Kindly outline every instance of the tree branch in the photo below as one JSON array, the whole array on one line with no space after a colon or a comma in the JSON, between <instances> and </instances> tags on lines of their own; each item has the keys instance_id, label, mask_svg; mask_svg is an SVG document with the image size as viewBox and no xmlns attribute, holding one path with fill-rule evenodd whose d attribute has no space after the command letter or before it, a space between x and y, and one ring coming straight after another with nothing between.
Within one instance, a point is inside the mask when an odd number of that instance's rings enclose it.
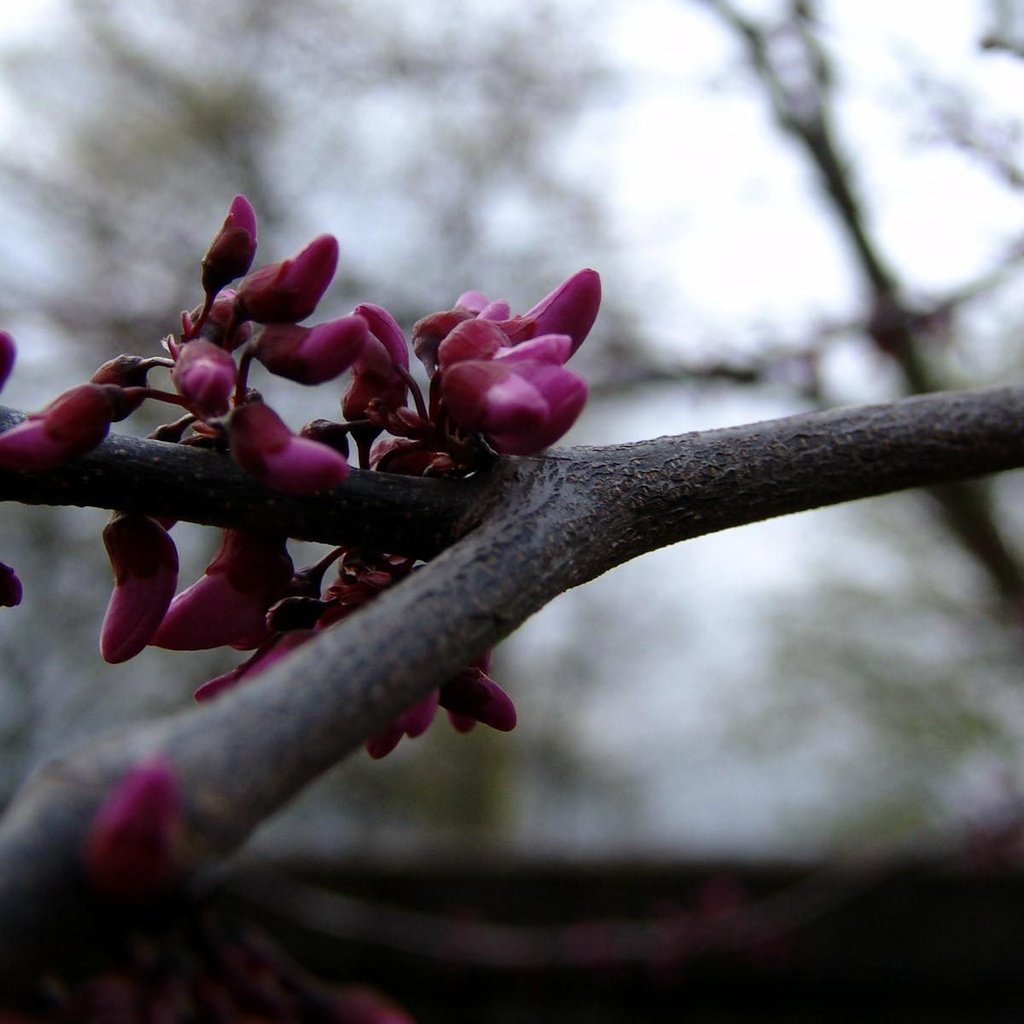
<instances>
[{"instance_id":1,"label":"tree branch","mask_svg":"<svg viewBox=\"0 0 1024 1024\"><path fill-rule=\"evenodd\" d=\"M13 990L62 953L71 959L98 942L109 912L95 904L83 885L79 858L90 821L109 786L137 761L160 753L175 765L185 798L184 859L195 881L299 790L559 594L637 555L675 542L770 517L893 491L1024 466L1024 387L920 396L891 404L798 415L774 421L611 447L569 449L531 458L501 459L478 481L452 482L436 490L449 537L461 537L422 570L247 683L208 705L111 737L41 771L17 798L0 828L0 982ZM117 507L123 451L142 452L152 478L153 507L143 494L131 496L135 509L181 518L197 499L185 492L191 466L202 468L207 505L218 503L220 480L235 480L227 461L177 447L113 439L65 471L86 473L99 505ZM351 489L364 489L360 515L377 516L399 493L358 474L320 502L346 504ZM372 537L393 548L407 536L408 521L397 515ZM255 513L242 502L216 514L220 525L253 525ZM273 509L275 528L291 532L283 501ZM293 509L297 522L304 522L301 500Z\"/></svg>"},{"instance_id":2,"label":"tree branch","mask_svg":"<svg viewBox=\"0 0 1024 1024\"><path fill-rule=\"evenodd\" d=\"M427 559L450 544L460 533L460 521L483 486L482 480L448 481L352 470L343 487L329 493L300 498L269 491L244 473L232 459L215 451L113 434L89 454L46 473L34 474L0 470L0 499L25 503L107 508L215 526L248 529L329 544L348 543ZM23 420L22 413L0 406L0 432Z\"/></svg>"}]
</instances>

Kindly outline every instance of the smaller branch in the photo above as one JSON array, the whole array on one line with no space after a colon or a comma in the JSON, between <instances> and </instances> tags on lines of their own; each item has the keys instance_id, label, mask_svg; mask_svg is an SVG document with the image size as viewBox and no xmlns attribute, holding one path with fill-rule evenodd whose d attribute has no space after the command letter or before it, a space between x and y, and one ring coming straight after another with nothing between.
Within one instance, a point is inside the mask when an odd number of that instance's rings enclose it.
<instances>
[{"instance_id":1,"label":"smaller branch","mask_svg":"<svg viewBox=\"0 0 1024 1024\"><path fill-rule=\"evenodd\" d=\"M214 526L246 529L335 545L343 543L429 559L451 543L462 531L461 521L482 489L481 480L448 481L353 470L342 485L329 493L299 497L272 492L246 475L231 458L214 451L121 435L111 435L92 452L49 472L36 474L0 470L0 500L36 504L86 506L157 516ZM0 432L25 418L20 413L0 406Z\"/></svg>"}]
</instances>

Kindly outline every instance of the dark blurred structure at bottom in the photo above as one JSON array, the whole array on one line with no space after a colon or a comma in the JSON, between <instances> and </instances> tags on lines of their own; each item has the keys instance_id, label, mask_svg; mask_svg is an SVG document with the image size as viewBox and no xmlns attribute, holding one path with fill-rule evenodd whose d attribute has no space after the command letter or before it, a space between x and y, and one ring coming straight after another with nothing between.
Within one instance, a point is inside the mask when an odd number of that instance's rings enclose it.
<instances>
[{"instance_id":1,"label":"dark blurred structure at bottom","mask_svg":"<svg viewBox=\"0 0 1024 1024\"><path fill-rule=\"evenodd\" d=\"M875 865L858 869L637 863L501 863L489 858L486 864L419 863L387 868L371 865L281 873L249 869L232 883L225 902L230 911L255 921L316 976L337 983L366 983L387 992L422 1024L473 1022L557 1022L696 1021L1007 1021L1024 1019L1024 874L1012 870L930 864Z\"/></svg>"}]
</instances>

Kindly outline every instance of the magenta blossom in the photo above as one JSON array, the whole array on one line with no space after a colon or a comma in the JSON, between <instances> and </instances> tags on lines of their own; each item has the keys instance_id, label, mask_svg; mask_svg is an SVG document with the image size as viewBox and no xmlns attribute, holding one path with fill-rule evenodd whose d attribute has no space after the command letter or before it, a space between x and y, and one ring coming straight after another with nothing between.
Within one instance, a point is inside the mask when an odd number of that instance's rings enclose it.
<instances>
[{"instance_id":1,"label":"magenta blossom","mask_svg":"<svg viewBox=\"0 0 1024 1024\"><path fill-rule=\"evenodd\" d=\"M579 348L595 322L601 299L600 277L595 270L584 269L571 276L522 316L511 316L508 303L503 301L491 301L479 291L466 292L459 296L454 309L424 317L414 325L412 339L414 351L432 377L437 367L439 347L467 321L486 321L499 327L503 336L502 346L514 346L538 336L553 334L567 335L570 339L568 358ZM448 363L454 362L455 357L449 354Z\"/></svg>"},{"instance_id":2,"label":"magenta blossom","mask_svg":"<svg viewBox=\"0 0 1024 1024\"><path fill-rule=\"evenodd\" d=\"M113 788L97 812L91 824L85 849L85 866L88 879L94 889L104 896L127 901L149 900L167 889L179 869L179 847L181 824L181 800L174 768L167 762L160 758L136 765Z\"/></svg>"},{"instance_id":3,"label":"magenta blossom","mask_svg":"<svg viewBox=\"0 0 1024 1024\"><path fill-rule=\"evenodd\" d=\"M333 278L337 265L339 252L337 240L331 235L323 234L314 239L294 257L253 271L239 283L235 300L236 320L254 320L260 323L296 323L311 315Z\"/></svg>"},{"instance_id":4,"label":"magenta blossom","mask_svg":"<svg viewBox=\"0 0 1024 1024\"><path fill-rule=\"evenodd\" d=\"M257 248L257 229L255 212L244 195L236 195L232 202L224 222L212 241L202 261L202 286L207 295L212 295L249 270Z\"/></svg>"},{"instance_id":5,"label":"magenta blossom","mask_svg":"<svg viewBox=\"0 0 1024 1024\"><path fill-rule=\"evenodd\" d=\"M174 598L162 622L150 641L150 645L173 650L197 650L225 646L247 649L256 648L270 638L265 619L267 610L281 595L293 575L293 566L283 539L234 530L224 530L220 547L201 578Z\"/></svg>"},{"instance_id":6,"label":"magenta blossom","mask_svg":"<svg viewBox=\"0 0 1024 1024\"><path fill-rule=\"evenodd\" d=\"M490 656L490 651L439 689L439 704L448 711L452 724L458 731L469 732L478 722L500 731L512 731L515 727L517 719L514 704L502 687L489 677Z\"/></svg>"},{"instance_id":7,"label":"magenta blossom","mask_svg":"<svg viewBox=\"0 0 1024 1024\"><path fill-rule=\"evenodd\" d=\"M0 435L0 468L40 472L51 469L96 447L105 437L118 412L120 389L107 385L86 383L70 388L40 412L32 414L25 420Z\"/></svg>"},{"instance_id":8,"label":"magenta blossom","mask_svg":"<svg viewBox=\"0 0 1024 1024\"><path fill-rule=\"evenodd\" d=\"M114 572L115 582L103 623L100 639L101 656L109 663L119 663L134 657L147 645L163 619L174 595L178 574L178 558L175 546L168 533L152 518L133 514L118 514L103 530L103 540Z\"/></svg>"},{"instance_id":9,"label":"magenta blossom","mask_svg":"<svg viewBox=\"0 0 1024 1024\"><path fill-rule=\"evenodd\" d=\"M589 268L578 271L541 300L524 315L535 322L535 335L554 334L568 334L572 341L571 354L577 350L586 338L596 319L601 301L601 285L599 273Z\"/></svg>"},{"instance_id":10,"label":"magenta blossom","mask_svg":"<svg viewBox=\"0 0 1024 1024\"><path fill-rule=\"evenodd\" d=\"M230 354L210 341L198 338L182 345L178 350L171 376L176 388L188 404L189 408L202 419L209 419L221 416L227 413L237 374L235 362Z\"/></svg>"},{"instance_id":11,"label":"magenta blossom","mask_svg":"<svg viewBox=\"0 0 1024 1024\"><path fill-rule=\"evenodd\" d=\"M233 410L228 425L232 456L247 473L268 487L287 493L300 494L330 489L340 484L348 472L348 463L341 453L315 440L293 434L273 410L259 400Z\"/></svg>"},{"instance_id":12,"label":"magenta blossom","mask_svg":"<svg viewBox=\"0 0 1024 1024\"><path fill-rule=\"evenodd\" d=\"M275 374L305 385L317 385L333 379L349 367L357 360L368 340L369 332L366 320L359 316L349 315L311 328L307 328L292 324L270 324L261 331L253 345L253 356Z\"/></svg>"},{"instance_id":13,"label":"magenta blossom","mask_svg":"<svg viewBox=\"0 0 1024 1024\"><path fill-rule=\"evenodd\" d=\"M354 363L352 380L342 400L343 414L349 419L362 419L372 401L390 410L396 410L404 404L408 392L406 371L409 365L408 349L403 332L393 316L380 306L364 303L355 307L353 314L362 318L366 322L370 336L360 355Z\"/></svg>"},{"instance_id":14,"label":"magenta blossom","mask_svg":"<svg viewBox=\"0 0 1024 1024\"><path fill-rule=\"evenodd\" d=\"M566 335L547 335L502 351L489 360L469 360L457 363L442 372L441 383L443 397L452 419L462 427L484 433L495 450L503 454L524 455L538 453L562 437L574 423L586 401L587 387L584 381L561 365L561 357L571 348L572 340Z\"/></svg>"}]
</instances>

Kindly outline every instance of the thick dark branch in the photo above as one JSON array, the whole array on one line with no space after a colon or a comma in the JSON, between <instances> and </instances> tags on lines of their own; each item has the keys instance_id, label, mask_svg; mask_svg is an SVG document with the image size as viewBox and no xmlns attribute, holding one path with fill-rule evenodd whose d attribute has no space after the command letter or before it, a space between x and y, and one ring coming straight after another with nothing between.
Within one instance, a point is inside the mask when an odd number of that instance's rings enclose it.
<instances>
[{"instance_id":1,"label":"thick dark branch","mask_svg":"<svg viewBox=\"0 0 1024 1024\"><path fill-rule=\"evenodd\" d=\"M428 558L448 545L459 535L459 522L482 487L479 480L454 482L353 470L342 486L332 492L300 499L270 491L247 476L231 458L213 451L113 434L93 452L48 473L35 474L0 471L0 499L33 504L89 506L141 513L207 525L253 529L295 538L334 544L344 543ZM0 432L22 419L22 414L0 406Z\"/></svg>"},{"instance_id":2,"label":"thick dark branch","mask_svg":"<svg viewBox=\"0 0 1024 1024\"><path fill-rule=\"evenodd\" d=\"M634 556L674 542L768 517L905 488L1024 466L1024 387L917 397L889 405L801 415L764 423L614 447L573 449L533 458L500 460L475 488L464 523L471 530L418 573L245 685L210 704L103 742L43 771L17 799L0 830L0 980L13 987L32 974L63 938L72 954L94 938L102 918L81 885L80 852L91 818L108 787L139 759L159 753L174 762L186 796L185 861L193 874L235 849L255 827L311 780L559 594ZM116 447L95 458L117 462ZM185 457L206 462L206 454L192 452Z\"/></svg>"}]
</instances>

